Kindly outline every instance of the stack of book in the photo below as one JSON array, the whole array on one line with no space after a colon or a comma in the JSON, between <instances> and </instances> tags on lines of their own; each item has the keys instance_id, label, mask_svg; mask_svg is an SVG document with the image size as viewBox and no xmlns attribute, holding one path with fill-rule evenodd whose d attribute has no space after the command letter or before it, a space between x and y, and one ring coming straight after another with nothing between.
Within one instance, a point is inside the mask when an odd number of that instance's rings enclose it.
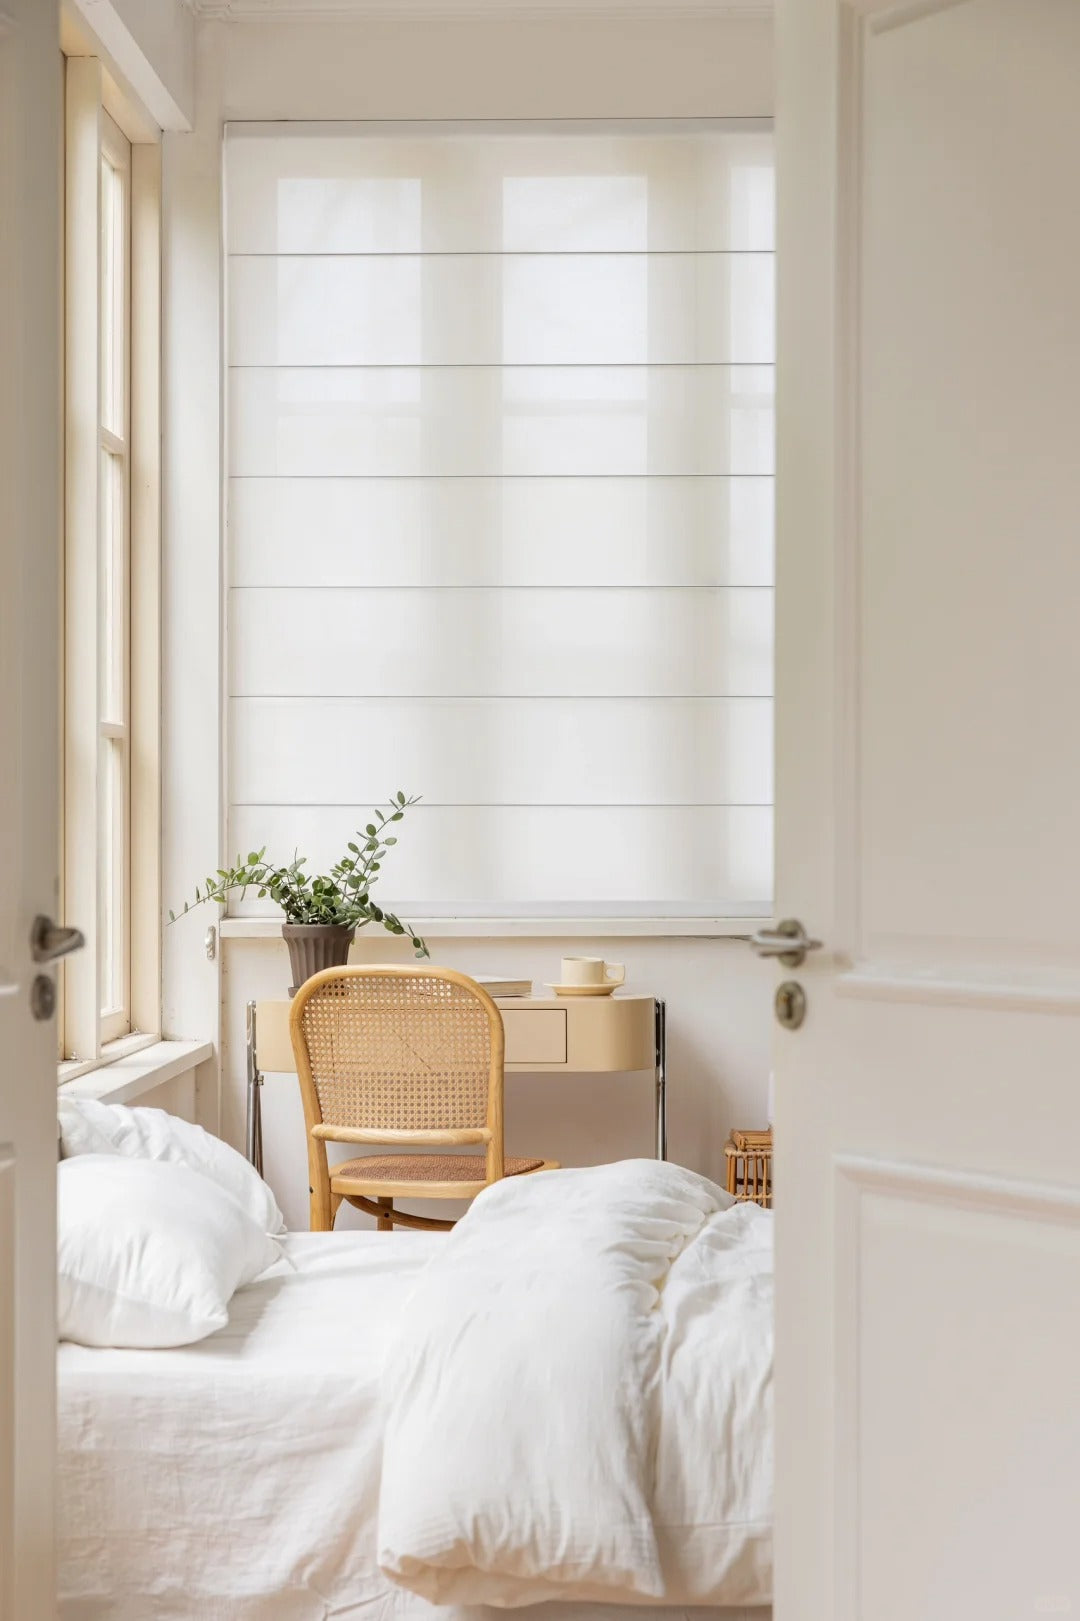
<instances>
[{"instance_id":1,"label":"stack of book","mask_svg":"<svg viewBox=\"0 0 1080 1621\"><path fill-rule=\"evenodd\" d=\"M478 974L470 976L493 998L518 996L525 997L531 996L533 987L531 980L491 975Z\"/></svg>"}]
</instances>

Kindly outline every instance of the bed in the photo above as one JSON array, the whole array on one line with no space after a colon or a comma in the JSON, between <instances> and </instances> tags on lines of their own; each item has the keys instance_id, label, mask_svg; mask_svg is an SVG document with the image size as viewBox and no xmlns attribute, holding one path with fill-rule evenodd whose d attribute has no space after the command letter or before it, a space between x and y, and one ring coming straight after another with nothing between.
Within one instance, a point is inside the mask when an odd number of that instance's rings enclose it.
<instances>
[{"instance_id":1,"label":"bed","mask_svg":"<svg viewBox=\"0 0 1080 1621\"><path fill-rule=\"evenodd\" d=\"M387 1577L379 1503L389 1446L386 1367L404 1365L401 1348L413 1346L438 1302L424 1301L424 1279L441 1279L452 1235L346 1233L286 1235L281 1262L234 1297L227 1327L198 1344L176 1350L100 1350L65 1344L59 1348L59 1612L64 1621L321 1621L400 1616L405 1621L476 1621L489 1612L485 1605L435 1604ZM653 1607L635 1594L633 1608L617 1602L546 1604L543 1621L593 1615L612 1621L624 1610L639 1618ZM683 1393L665 1417L669 1445L684 1446L693 1421ZM735 1605L687 1612L732 1621L764 1621L768 1608ZM447 1451L436 1441L429 1454L436 1482ZM427 1422L414 1401L397 1423ZM431 1420L449 1445L452 1425L436 1412ZM528 1608L526 1588L499 1601ZM659 1612L669 1618L686 1606L663 1604ZM692 1294L673 1308L693 1315ZM508 1297L511 1314L527 1331L528 1325ZM437 1373L439 1395L453 1395Z\"/></svg>"}]
</instances>

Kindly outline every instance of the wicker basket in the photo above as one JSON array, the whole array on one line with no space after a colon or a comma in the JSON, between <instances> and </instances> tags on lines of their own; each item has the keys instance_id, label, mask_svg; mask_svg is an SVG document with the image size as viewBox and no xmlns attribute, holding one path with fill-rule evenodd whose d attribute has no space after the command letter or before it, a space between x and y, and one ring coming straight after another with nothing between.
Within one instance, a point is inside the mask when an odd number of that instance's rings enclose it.
<instances>
[{"instance_id":1,"label":"wicker basket","mask_svg":"<svg viewBox=\"0 0 1080 1621\"><path fill-rule=\"evenodd\" d=\"M773 1136L771 1130L734 1130L725 1146L727 1177L727 1191L738 1200L756 1203L765 1208L771 1208L773 1194L772 1171Z\"/></svg>"}]
</instances>

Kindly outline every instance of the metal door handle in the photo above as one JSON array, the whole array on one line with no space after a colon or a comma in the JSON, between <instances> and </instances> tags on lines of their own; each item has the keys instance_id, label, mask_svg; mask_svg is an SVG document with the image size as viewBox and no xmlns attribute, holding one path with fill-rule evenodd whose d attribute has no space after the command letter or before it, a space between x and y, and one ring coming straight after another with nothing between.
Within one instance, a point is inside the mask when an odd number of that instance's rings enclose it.
<instances>
[{"instance_id":1,"label":"metal door handle","mask_svg":"<svg viewBox=\"0 0 1080 1621\"><path fill-rule=\"evenodd\" d=\"M773 928L760 930L749 937L751 943L761 957L775 957L786 967L797 968L804 962L807 952L821 948L822 942L808 936L801 921L786 918Z\"/></svg>"},{"instance_id":2,"label":"metal door handle","mask_svg":"<svg viewBox=\"0 0 1080 1621\"><path fill-rule=\"evenodd\" d=\"M34 921L31 933L31 952L33 960L38 963L50 962L83 948L85 944L85 937L79 929L56 924L52 919L44 915L38 915Z\"/></svg>"}]
</instances>

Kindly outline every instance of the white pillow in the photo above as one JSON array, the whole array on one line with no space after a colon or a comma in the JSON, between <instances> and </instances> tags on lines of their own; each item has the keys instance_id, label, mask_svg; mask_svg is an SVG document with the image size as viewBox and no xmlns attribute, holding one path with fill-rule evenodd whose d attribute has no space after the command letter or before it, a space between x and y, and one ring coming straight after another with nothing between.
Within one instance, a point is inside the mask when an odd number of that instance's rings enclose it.
<instances>
[{"instance_id":1,"label":"white pillow","mask_svg":"<svg viewBox=\"0 0 1080 1621\"><path fill-rule=\"evenodd\" d=\"M284 1230L284 1220L270 1188L240 1153L202 1128L159 1109L109 1104L90 1099L60 1098L59 1111L62 1157L67 1158L85 1154L113 1153L129 1157L180 1164L204 1174L233 1196L265 1233L278 1233Z\"/></svg>"},{"instance_id":2,"label":"white pillow","mask_svg":"<svg viewBox=\"0 0 1080 1621\"><path fill-rule=\"evenodd\" d=\"M82 1154L58 1166L58 1338L90 1346L155 1348L188 1344L205 1337L228 1323L228 1302L237 1288L253 1280L281 1257L280 1244L262 1231L227 1192L198 1172L181 1165L128 1158L113 1154Z\"/></svg>"}]
</instances>

